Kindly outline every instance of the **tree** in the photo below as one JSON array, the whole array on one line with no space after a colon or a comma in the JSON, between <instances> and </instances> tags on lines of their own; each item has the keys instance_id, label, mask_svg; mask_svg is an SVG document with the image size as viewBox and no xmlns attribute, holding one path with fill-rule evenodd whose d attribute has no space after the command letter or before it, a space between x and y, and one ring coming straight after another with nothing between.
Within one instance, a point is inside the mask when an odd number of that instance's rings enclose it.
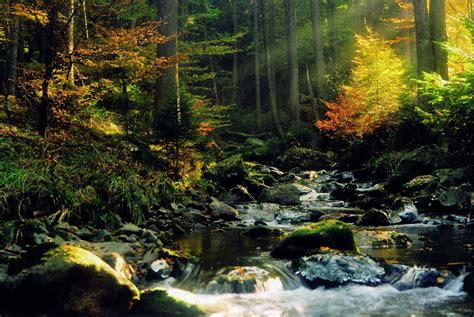
<instances>
[{"instance_id":1,"label":"tree","mask_svg":"<svg viewBox=\"0 0 474 317\"><path fill-rule=\"evenodd\" d=\"M366 36L356 35L356 56L354 60L355 67L352 72L350 82L347 86L343 86L342 90L335 102L325 102L328 108L327 119L318 121L316 126L321 130L334 132L341 137L349 139L359 138L372 133L379 127L393 123L393 119L401 104L400 99L406 87L404 80L404 70L402 62L388 43L369 28Z\"/></svg>"},{"instance_id":2,"label":"tree","mask_svg":"<svg viewBox=\"0 0 474 317\"><path fill-rule=\"evenodd\" d=\"M320 16L321 12L320 7L320 0L311 0L311 8L312 30L312 39L314 59L314 79L316 91L316 97L323 98L325 94L324 87L324 78L326 69L325 65L323 45L323 41L321 27L321 20Z\"/></svg>"},{"instance_id":3,"label":"tree","mask_svg":"<svg viewBox=\"0 0 474 317\"><path fill-rule=\"evenodd\" d=\"M255 96L256 114L256 121L258 130L261 130L262 126L262 120L261 97L261 91L260 68L260 50L259 27L259 5L257 0L253 0L254 30L254 49L255 57L254 55L255 63L255 92L256 98Z\"/></svg>"},{"instance_id":4,"label":"tree","mask_svg":"<svg viewBox=\"0 0 474 317\"><path fill-rule=\"evenodd\" d=\"M265 61L267 72L269 91L270 107L274 126L280 139L285 139L285 135L281 126L278 113L276 83L275 73L274 56L274 46L275 48L274 39L274 13L273 0L260 0L263 9L264 39Z\"/></svg>"},{"instance_id":5,"label":"tree","mask_svg":"<svg viewBox=\"0 0 474 317\"><path fill-rule=\"evenodd\" d=\"M289 84L289 102L291 110L291 130L296 133L300 128L301 122L300 117L299 94L299 81L298 62L297 39L297 35L295 2L291 0L285 0L285 10L287 21L287 49L288 71L290 75Z\"/></svg>"},{"instance_id":6,"label":"tree","mask_svg":"<svg viewBox=\"0 0 474 317\"><path fill-rule=\"evenodd\" d=\"M237 42L235 42L234 45L233 61L232 68L232 90L231 103L233 104L237 103L238 83L239 79L238 66L238 51ZM237 0L230 0L232 8L233 33L236 35L238 34L237 17Z\"/></svg>"},{"instance_id":7,"label":"tree","mask_svg":"<svg viewBox=\"0 0 474 317\"><path fill-rule=\"evenodd\" d=\"M163 71L159 74L156 82L155 91L154 120L156 129L160 121L159 115L162 113L159 109L173 104L178 110L176 115L179 116L179 103L178 86L179 82L178 65L173 59L177 56L178 34L178 19L177 0L157 0L157 15L158 19L161 23L159 30L160 34L168 38L168 42L157 44L157 57L167 59L170 61Z\"/></svg>"},{"instance_id":8,"label":"tree","mask_svg":"<svg viewBox=\"0 0 474 317\"><path fill-rule=\"evenodd\" d=\"M425 71L429 73L435 71L435 63L433 51L433 44L431 40L430 27L429 18L427 8L427 0L413 0L414 12L415 16L416 38L417 60L417 64L418 76L420 79Z\"/></svg>"},{"instance_id":9,"label":"tree","mask_svg":"<svg viewBox=\"0 0 474 317\"><path fill-rule=\"evenodd\" d=\"M67 44L67 53L69 61L67 76L67 80L70 86L74 86L75 77L74 74L74 56L75 44L74 40L75 20L76 9L75 4L75 0L68 0L67 3L67 32L66 36Z\"/></svg>"},{"instance_id":10,"label":"tree","mask_svg":"<svg viewBox=\"0 0 474 317\"><path fill-rule=\"evenodd\" d=\"M448 53L446 49L443 45L447 43L448 38L447 34L446 17L446 5L445 0L430 0L430 24L431 38L433 42L434 64L434 71L440 75L443 79L447 80L449 76L448 73Z\"/></svg>"},{"instance_id":11,"label":"tree","mask_svg":"<svg viewBox=\"0 0 474 317\"><path fill-rule=\"evenodd\" d=\"M355 28L357 32L360 32L362 28L362 24L361 5L361 0L355 0L354 4L355 20Z\"/></svg>"},{"instance_id":12,"label":"tree","mask_svg":"<svg viewBox=\"0 0 474 317\"><path fill-rule=\"evenodd\" d=\"M20 19L13 7L14 7L15 2L11 3L10 24L10 31L8 35L8 54L7 63L8 67L7 72L7 86L6 91L7 95L15 96L16 92L16 84L18 57L18 48L20 28Z\"/></svg>"}]
</instances>

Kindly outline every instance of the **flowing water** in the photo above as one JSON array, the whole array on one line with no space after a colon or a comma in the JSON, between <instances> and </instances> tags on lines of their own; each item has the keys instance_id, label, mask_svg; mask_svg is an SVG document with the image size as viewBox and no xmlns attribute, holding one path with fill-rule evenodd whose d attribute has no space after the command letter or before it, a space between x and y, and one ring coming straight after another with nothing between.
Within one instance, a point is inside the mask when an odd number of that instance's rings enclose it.
<instances>
[{"instance_id":1,"label":"flowing water","mask_svg":"<svg viewBox=\"0 0 474 317\"><path fill-rule=\"evenodd\" d=\"M305 222L305 208L344 206L343 202L331 201L326 193L319 192L321 183L315 182L312 186L315 190L302 196L304 208L292 208L269 204L240 206L242 221L233 227L221 232L203 232L191 234L178 241L181 249L200 258L199 264L188 266L179 280L169 279L159 285L167 288L172 295L197 305L211 316L378 316L382 315L397 316L474 316L474 299L461 291L465 275L461 268L473 255L474 238L471 231L455 228L450 231L441 231L432 224L403 225L386 227L381 230L393 230L407 234L414 240L413 245L405 249L388 248L376 249L361 244L361 252L384 259L391 263L399 263L410 267L396 282L382 284L377 286L347 285L334 288L319 288L312 290L304 286L299 277L292 271L290 262L273 259L270 255L271 249L278 243L278 239L252 239L242 234L244 226L252 224L256 220L266 221L270 226L291 230L297 227L297 222ZM438 270L450 269L455 277L442 287L421 287L420 277L425 271L424 266ZM354 228L358 230L375 230L375 228ZM363 191L370 186L361 186Z\"/></svg>"}]
</instances>

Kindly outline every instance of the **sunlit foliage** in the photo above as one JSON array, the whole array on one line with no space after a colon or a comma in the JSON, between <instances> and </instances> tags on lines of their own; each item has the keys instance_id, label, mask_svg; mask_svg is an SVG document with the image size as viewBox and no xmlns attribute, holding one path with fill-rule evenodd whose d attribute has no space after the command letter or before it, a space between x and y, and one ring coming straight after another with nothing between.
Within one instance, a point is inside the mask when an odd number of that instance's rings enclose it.
<instances>
[{"instance_id":1,"label":"sunlit foliage","mask_svg":"<svg viewBox=\"0 0 474 317\"><path fill-rule=\"evenodd\" d=\"M321 130L330 131L347 138L360 137L371 133L383 124L390 124L400 106L400 99L406 88L404 80L404 71L401 60L397 57L394 51L386 42L369 28L366 36L356 35L356 56L354 60L354 67L349 84L342 87L340 94L335 102L325 102L328 109L327 115L328 119L318 121L317 125Z\"/></svg>"}]
</instances>

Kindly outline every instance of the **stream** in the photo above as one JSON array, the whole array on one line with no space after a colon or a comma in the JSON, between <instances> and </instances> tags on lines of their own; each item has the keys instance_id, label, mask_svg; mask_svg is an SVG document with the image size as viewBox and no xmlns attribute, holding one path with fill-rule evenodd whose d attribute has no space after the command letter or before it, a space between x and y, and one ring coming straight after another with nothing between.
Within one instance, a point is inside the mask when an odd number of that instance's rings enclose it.
<instances>
[{"instance_id":1,"label":"stream","mask_svg":"<svg viewBox=\"0 0 474 317\"><path fill-rule=\"evenodd\" d=\"M322 187L333 182L333 174L329 173L305 184L313 190L301 196L302 206L289 207L272 204L237 204L241 220L223 230L197 232L183 237L178 243L182 250L199 258L199 264L188 265L179 279L170 278L158 284L175 296L197 305L211 316L378 316L382 315L401 316L474 316L474 299L462 292L464 276L463 267L474 255L474 238L471 231L463 229L462 224L452 221L450 230L440 230L438 225L446 219L420 216L421 223L380 227L352 227L362 253L383 259L392 264L407 266L406 270L393 282L384 282L375 286L349 284L333 288L320 287L313 289L306 287L298 275L292 270L290 261L273 259L269 252L279 243L278 239L262 238L254 239L242 234L257 221L263 221L270 227L283 229L289 232L306 223L309 210L326 208L326 217L331 218L346 212L350 214L354 212L344 201L332 200ZM369 231L397 231L410 237L412 244L406 248L387 247L375 248L365 243L364 238ZM420 276L430 267L437 271L448 270L453 273L451 280L441 287L422 285ZM362 192L373 184L358 184Z\"/></svg>"}]
</instances>

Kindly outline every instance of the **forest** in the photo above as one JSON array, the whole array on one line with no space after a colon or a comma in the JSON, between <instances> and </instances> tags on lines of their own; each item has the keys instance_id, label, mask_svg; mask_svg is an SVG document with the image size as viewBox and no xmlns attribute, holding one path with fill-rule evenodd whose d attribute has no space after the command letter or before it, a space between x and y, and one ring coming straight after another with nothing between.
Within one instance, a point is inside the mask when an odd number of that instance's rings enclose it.
<instances>
[{"instance_id":1,"label":"forest","mask_svg":"<svg viewBox=\"0 0 474 317\"><path fill-rule=\"evenodd\" d=\"M474 0L0 0L0 316L269 316L474 316Z\"/></svg>"}]
</instances>

